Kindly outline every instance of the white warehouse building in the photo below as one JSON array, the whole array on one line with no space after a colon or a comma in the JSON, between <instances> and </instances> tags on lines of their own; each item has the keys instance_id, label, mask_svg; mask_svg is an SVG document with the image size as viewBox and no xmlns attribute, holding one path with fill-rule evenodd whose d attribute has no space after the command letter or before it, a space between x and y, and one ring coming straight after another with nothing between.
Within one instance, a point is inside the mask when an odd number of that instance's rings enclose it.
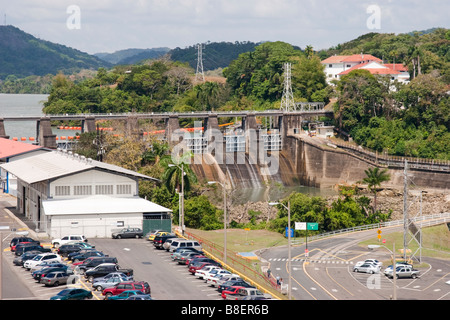
<instances>
[{"instance_id":1,"label":"white warehouse building","mask_svg":"<svg viewBox=\"0 0 450 320\"><path fill-rule=\"evenodd\" d=\"M121 167L101 162L63 151L52 151L0 165L1 168L17 177L17 201L16 210L35 223L40 232L46 232L51 238L59 238L65 235L74 234L84 234L87 238L104 237L110 237L112 232L123 227L140 227L146 232L146 220L152 221L159 220L169 232L171 228L170 220L171 210L141 198L138 195L138 186L139 180L158 181L158 180Z\"/></svg>"}]
</instances>

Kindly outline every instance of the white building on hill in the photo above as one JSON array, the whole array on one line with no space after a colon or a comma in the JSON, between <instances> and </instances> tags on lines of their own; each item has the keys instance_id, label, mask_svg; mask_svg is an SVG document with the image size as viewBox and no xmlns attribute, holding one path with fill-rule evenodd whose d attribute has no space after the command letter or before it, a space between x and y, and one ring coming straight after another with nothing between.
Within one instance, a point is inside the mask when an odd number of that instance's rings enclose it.
<instances>
[{"instance_id":1,"label":"white building on hill","mask_svg":"<svg viewBox=\"0 0 450 320\"><path fill-rule=\"evenodd\" d=\"M331 85L331 80L339 80L343 74L344 75L354 70L363 69L368 70L371 74L388 75L392 81L396 80L403 83L409 82L410 76L406 67L401 64L384 64L382 60L369 54L353 54L355 55L343 56L344 55L337 56L337 55L329 57L321 62L325 67L324 71L326 75L327 82Z\"/></svg>"}]
</instances>

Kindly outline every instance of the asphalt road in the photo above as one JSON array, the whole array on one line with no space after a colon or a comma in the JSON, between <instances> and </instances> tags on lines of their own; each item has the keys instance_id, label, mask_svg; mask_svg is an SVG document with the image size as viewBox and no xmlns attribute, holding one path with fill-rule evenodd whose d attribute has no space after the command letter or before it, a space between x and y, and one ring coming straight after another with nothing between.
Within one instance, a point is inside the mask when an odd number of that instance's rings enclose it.
<instances>
[{"instance_id":1,"label":"asphalt road","mask_svg":"<svg viewBox=\"0 0 450 320\"><path fill-rule=\"evenodd\" d=\"M375 231L371 230L308 243L308 257L305 258L305 245L291 247L292 289L292 298L298 300L390 300L394 295L394 288L393 281L382 274L353 273L353 266L358 261L372 258L387 262L391 257L389 252L382 248L371 250L356 245L363 240L372 237ZM399 279L396 283L396 295L398 300L450 300L450 285L446 283L450 280L450 261L423 257L422 261L431 267L420 268L421 276L417 279ZM263 251L261 256L270 263L270 268L273 275L281 277L285 285L289 282L288 254L288 246ZM399 231L393 227L391 230L384 229L383 233Z\"/></svg>"}]
</instances>

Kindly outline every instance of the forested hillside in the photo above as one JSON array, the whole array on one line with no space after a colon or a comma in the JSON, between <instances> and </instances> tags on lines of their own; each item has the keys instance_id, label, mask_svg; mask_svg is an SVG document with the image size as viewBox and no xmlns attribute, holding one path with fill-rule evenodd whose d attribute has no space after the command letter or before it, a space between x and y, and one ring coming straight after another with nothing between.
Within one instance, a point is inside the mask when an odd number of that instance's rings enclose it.
<instances>
[{"instance_id":1,"label":"forested hillside","mask_svg":"<svg viewBox=\"0 0 450 320\"><path fill-rule=\"evenodd\" d=\"M48 74L56 75L59 71L70 75L83 69L97 69L101 67L108 67L112 65L96 57L72 48L62 45L38 39L31 35L26 33L15 27L10 25L6 26L0 26L0 81L9 76L14 76L18 78L24 78L30 76L44 76Z\"/></svg>"}]
</instances>

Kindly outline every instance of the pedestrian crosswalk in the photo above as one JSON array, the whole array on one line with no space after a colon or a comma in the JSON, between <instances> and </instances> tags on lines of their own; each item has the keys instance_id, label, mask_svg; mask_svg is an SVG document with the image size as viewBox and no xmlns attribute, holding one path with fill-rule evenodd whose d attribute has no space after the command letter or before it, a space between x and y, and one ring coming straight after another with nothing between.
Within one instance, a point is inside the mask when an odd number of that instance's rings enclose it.
<instances>
[{"instance_id":1,"label":"pedestrian crosswalk","mask_svg":"<svg viewBox=\"0 0 450 320\"><path fill-rule=\"evenodd\" d=\"M306 262L313 263L334 264L353 264L353 261L339 260L335 259L333 260L329 259L325 259L303 258L293 258L292 257L291 262ZM290 260L287 258L270 258L266 260L272 262L287 262Z\"/></svg>"}]
</instances>

